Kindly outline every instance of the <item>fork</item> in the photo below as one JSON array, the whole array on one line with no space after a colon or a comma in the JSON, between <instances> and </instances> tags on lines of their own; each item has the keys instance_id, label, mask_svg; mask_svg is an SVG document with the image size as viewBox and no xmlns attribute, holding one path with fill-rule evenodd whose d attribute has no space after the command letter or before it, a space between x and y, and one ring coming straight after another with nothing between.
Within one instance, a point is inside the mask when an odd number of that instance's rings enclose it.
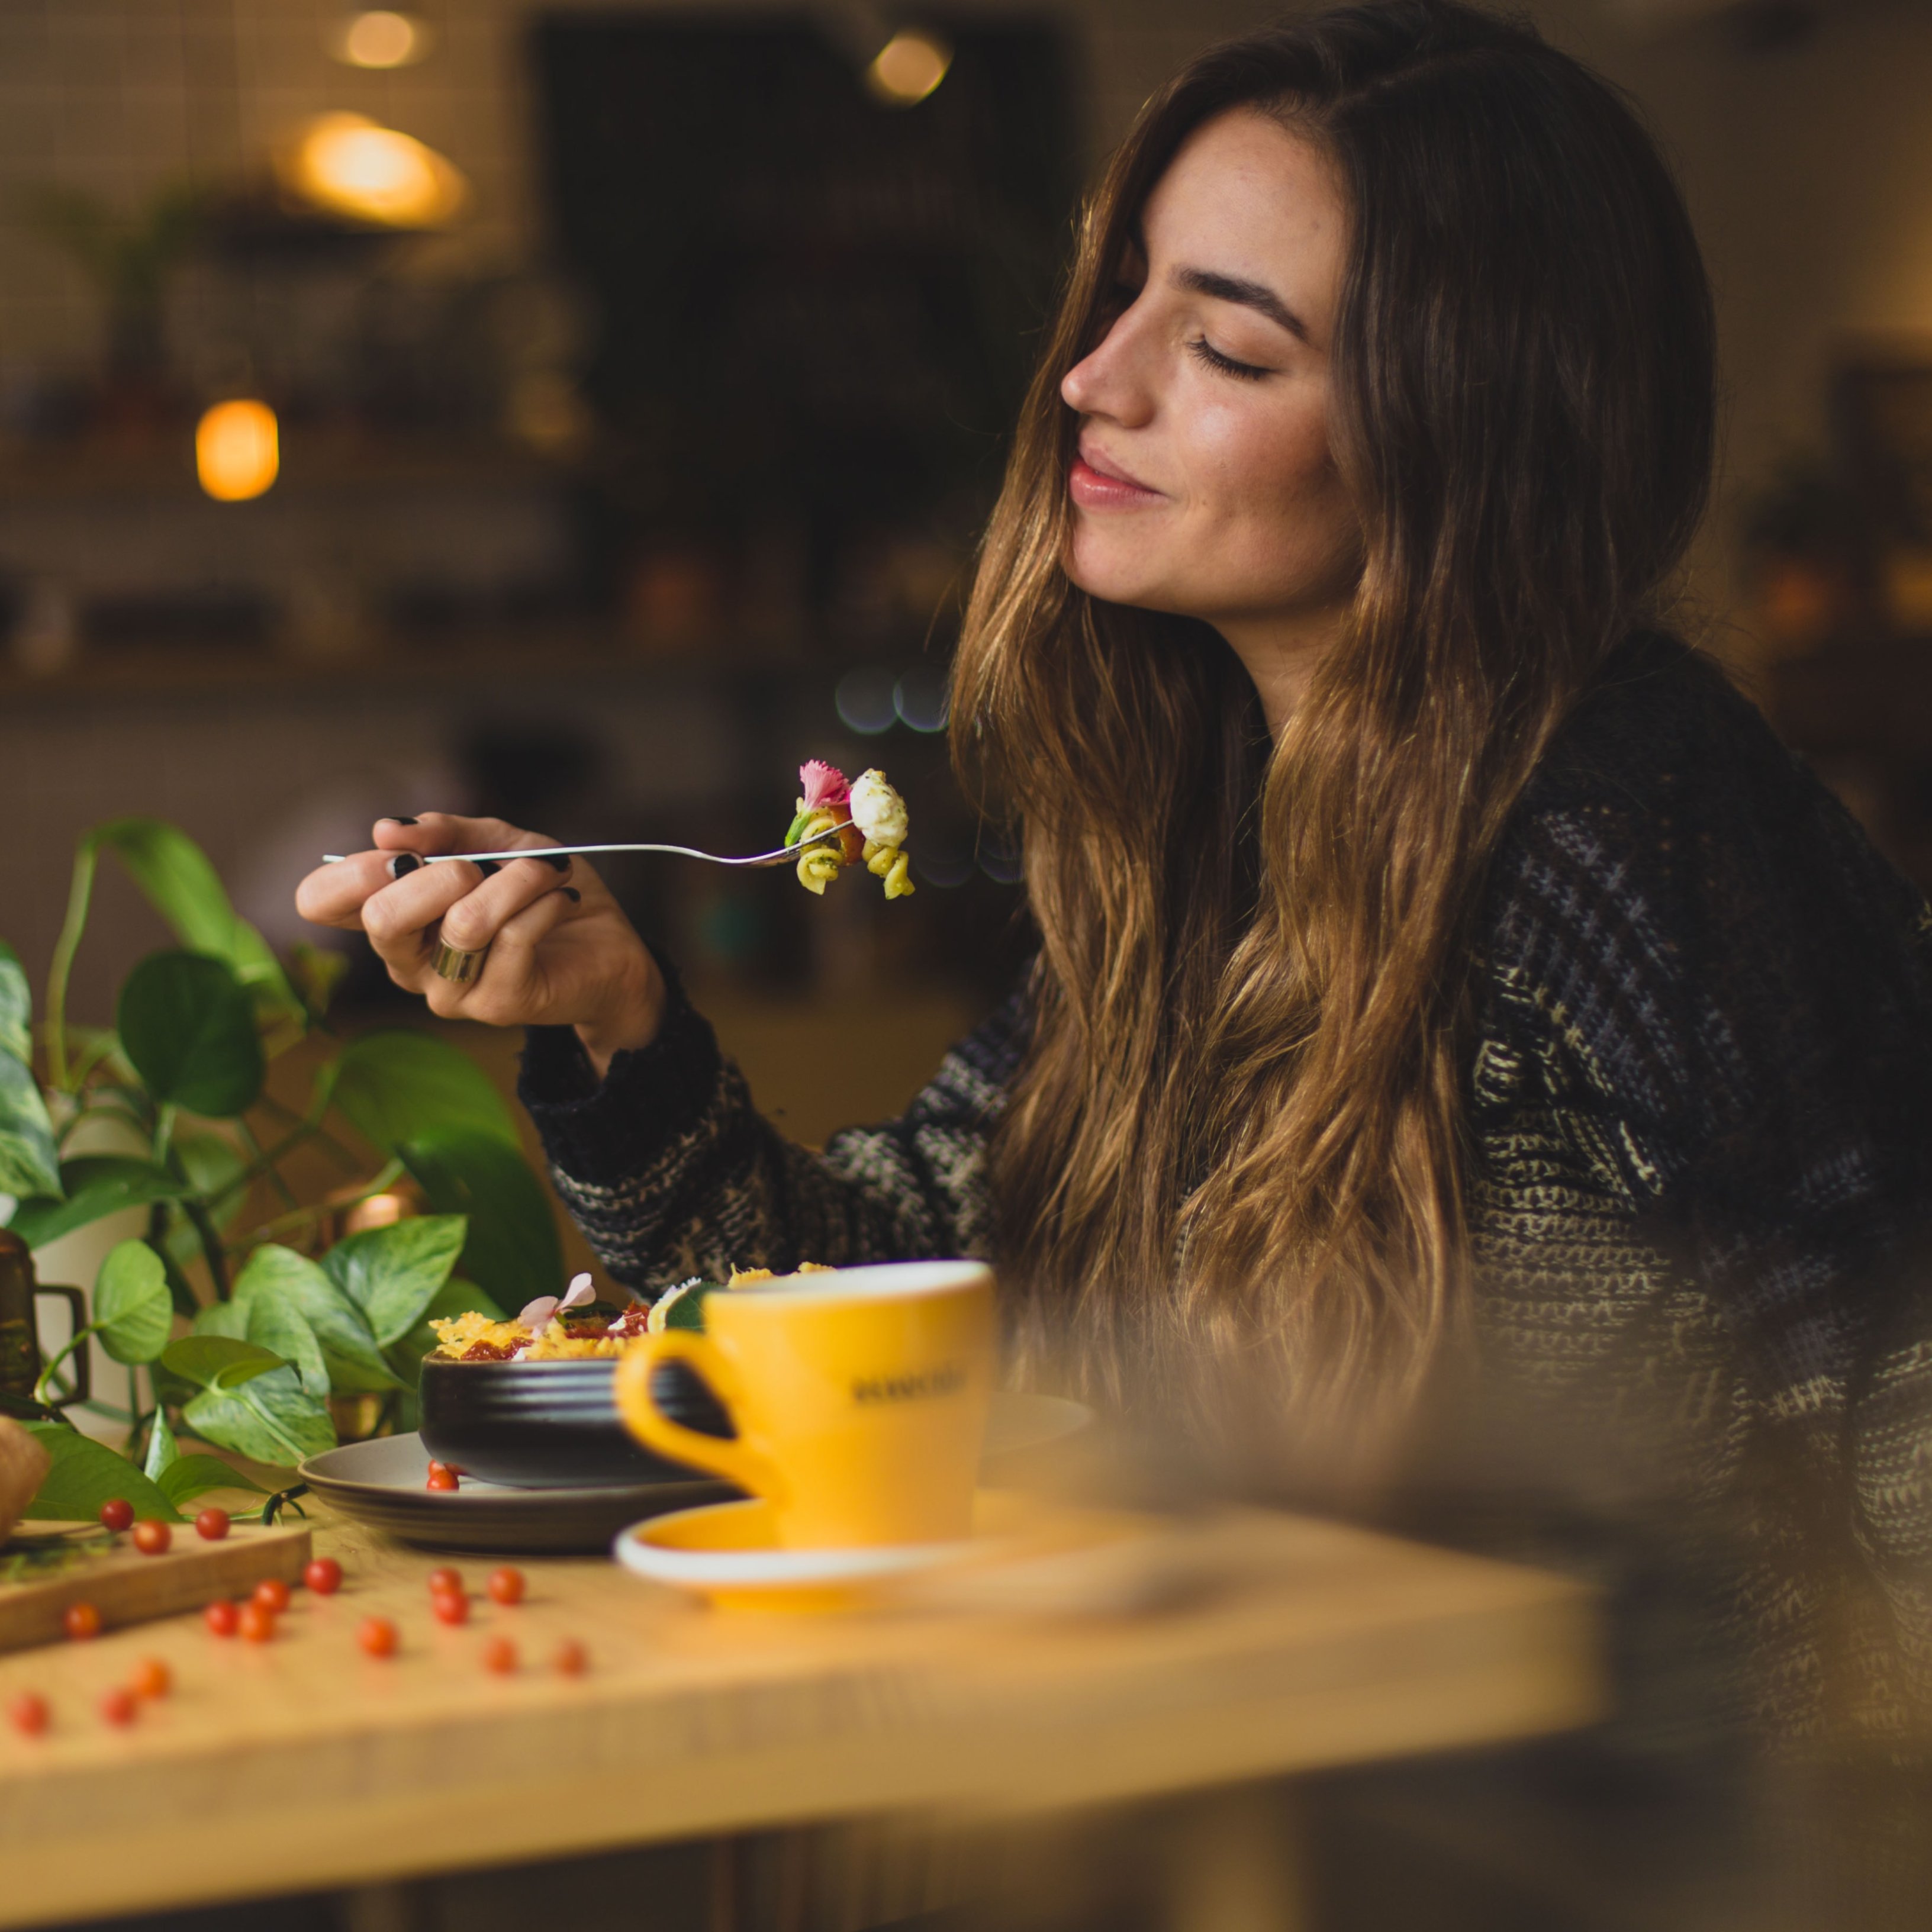
<instances>
[{"instance_id":1,"label":"fork","mask_svg":"<svg viewBox=\"0 0 1932 1932\"><path fill-rule=\"evenodd\" d=\"M501 862L524 858L628 854L656 854L685 856L732 867L761 868L794 862L805 853L832 839L850 824L850 820L812 837L759 854L730 857L674 844L628 843L562 845L482 852L416 854L425 865L454 861ZM347 855L323 854L324 864L342 862Z\"/></svg>"}]
</instances>

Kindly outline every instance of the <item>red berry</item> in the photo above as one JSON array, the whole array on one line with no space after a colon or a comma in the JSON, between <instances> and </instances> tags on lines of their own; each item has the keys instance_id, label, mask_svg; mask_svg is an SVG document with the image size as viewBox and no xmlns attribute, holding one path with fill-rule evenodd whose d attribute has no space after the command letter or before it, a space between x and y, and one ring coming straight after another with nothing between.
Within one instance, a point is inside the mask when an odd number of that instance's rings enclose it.
<instances>
[{"instance_id":1,"label":"red berry","mask_svg":"<svg viewBox=\"0 0 1932 1932\"><path fill-rule=\"evenodd\" d=\"M134 1522L132 1532L133 1541L136 1549L142 1554L151 1556L163 1553L168 1550L171 1542L171 1530L168 1523L154 1519L145 1519Z\"/></svg>"},{"instance_id":2,"label":"red berry","mask_svg":"<svg viewBox=\"0 0 1932 1932\"><path fill-rule=\"evenodd\" d=\"M67 1637L75 1641L88 1640L98 1636L102 1627L102 1618L98 1608L90 1603L82 1601L70 1604L64 1610L62 1620Z\"/></svg>"},{"instance_id":3,"label":"red berry","mask_svg":"<svg viewBox=\"0 0 1932 1932\"><path fill-rule=\"evenodd\" d=\"M253 1600L274 1614L279 1615L288 1608L291 1594L288 1584L280 1578L264 1578L258 1582L253 1593Z\"/></svg>"},{"instance_id":4,"label":"red berry","mask_svg":"<svg viewBox=\"0 0 1932 1932\"><path fill-rule=\"evenodd\" d=\"M453 1492L460 1489L459 1478L456 1471L443 1465L432 1465L427 1478L426 1488L431 1491Z\"/></svg>"},{"instance_id":5,"label":"red berry","mask_svg":"<svg viewBox=\"0 0 1932 1932\"><path fill-rule=\"evenodd\" d=\"M197 1534L207 1540L224 1540L228 1534L230 1526L230 1514L219 1506L208 1506L198 1513L195 1519L195 1526Z\"/></svg>"},{"instance_id":6,"label":"red berry","mask_svg":"<svg viewBox=\"0 0 1932 1932\"><path fill-rule=\"evenodd\" d=\"M583 1645L574 1639L566 1639L560 1642L554 1653L553 1661L555 1669L561 1674L568 1676L582 1676L587 1666L587 1656Z\"/></svg>"},{"instance_id":7,"label":"red berry","mask_svg":"<svg viewBox=\"0 0 1932 1932\"><path fill-rule=\"evenodd\" d=\"M317 1594L328 1595L335 1593L340 1587L344 1574L340 1562L332 1558L323 1557L313 1559L304 1568L304 1580L308 1589Z\"/></svg>"},{"instance_id":8,"label":"red berry","mask_svg":"<svg viewBox=\"0 0 1932 1932\"><path fill-rule=\"evenodd\" d=\"M116 1533L127 1530L135 1519L133 1504L125 1498L114 1498L104 1503L100 1510L100 1520L106 1528Z\"/></svg>"},{"instance_id":9,"label":"red berry","mask_svg":"<svg viewBox=\"0 0 1932 1932\"><path fill-rule=\"evenodd\" d=\"M127 1687L138 1697L157 1699L167 1696L172 1687L172 1674L169 1665L161 1658L150 1656L139 1659L130 1673Z\"/></svg>"},{"instance_id":10,"label":"red berry","mask_svg":"<svg viewBox=\"0 0 1932 1932\"><path fill-rule=\"evenodd\" d=\"M124 1726L133 1723L137 1713L137 1702L133 1694L124 1688L116 1687L102 1694L97 1707L104 1721L117 1726Z\"/></svg>"},{"instance_id":11,"label":"red berry","mask_svg":"<svg viewBox=\"0 0 1932 1932\"><path fill-rule=\"evenodd\" d=\"M470 1613L469 1600L465 1595L453 1592L436 1592L431 1595L431 1606L434 1616L446 1624L458 1624L466 1622Z\"/></svg>"},{"instance_id":12,"label":"red berry","mask_svg":"<svg viewBox=\"0 0 1932 1932\"><path fill-rule=\"evenodd\" d=\"M496 1636L487 1640L482 1650L482 1660L485 1669L496 1674L510 1674L518 1667L518 1655L514 1644L507 1637Z\"/></svg>"},{"instance_id":13,"label":"red berry","mask_svg":"<svg viewBox=\"0 0 1932 1932\"><path fill-rule=\"evenodd\" d=\"M206 1606L203 1612L204 1623L211 1634L219 1637L232 1637L236 1634L238 1626L238 1612L236 1604L227 1600L218 1600Z\"/></svg>"},{"instance_id":14,"label":"red berry","mask_svg":"<svg viewBox=\"0 0 1932 1932\"><path fill-rule=\"evenodd\" d=\"M276 1613L269 1605L257 1599L251 1599L241 1606L238 1613L238 1628L242 1636L250 1642L264 1643L272 1641L276 1632Z\"/></svg>"},{"instance_id":15,"label":"red berry","mask_svg":"<svg viewBox=\"0 0 1932 1932\"><path fill-rule=\"evenodd\" d=\"M386 1618L370 1616L361 1623L356 1635L360 1648L371 1658L387 1658L393 1655L398 1648L398 1633L394 1622Z\"/></svg>"},{"instance_id":16,"label":"red berry","mask_svg":"<svg viewBox=\"0 0 1932 1932\"><path fill-rule=\"evenodd\" d=\"M12 1725L25 1736L38 1736L46 1730L50 1719L50 1708L44 1698L33 1692L22 1692L14 1694L7 1700L7 1714Z\"/></svg>"},{"instance_id":17,"label":"red berry","mask_svg":"<svg viewBox=\"0 0 1932 1932\"><path fill-rule=\"evenodd\" d=\"M506 1607L519 1603L524 1596L526 1585L523 1572L514 1567L506 1565L492 1572L487 1581L487 1592L495 1603Z\"/></svg>"},{"instance_id":18,"label":"red berry","mask_svg":"<svg viewBox=\"0 0 1932 1932\"><path fill-rule=\"evenodd\" d=\"M461 1593L464 1586L460 1574L452 1568L440 1567L430 1570L427 1579L427 1586L432 1594L441 1592Z\"/></svg>"}]
</instances>

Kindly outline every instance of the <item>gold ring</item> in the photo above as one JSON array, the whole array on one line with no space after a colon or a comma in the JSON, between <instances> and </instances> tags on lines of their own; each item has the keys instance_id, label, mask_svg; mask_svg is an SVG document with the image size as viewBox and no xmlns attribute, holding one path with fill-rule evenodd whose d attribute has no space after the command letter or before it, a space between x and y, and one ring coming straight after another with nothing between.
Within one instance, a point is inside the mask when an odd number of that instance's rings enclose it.
<instances>
[{"instance_id":1,"label":"gold ring","mask_svg":"<svg viewBox=\"0 0 1932 1932\"><path fill-rule=\"evenodd\" d=\"M466 950L454 947L445 941L439 940L433 962L433 970L440 976L452 983L464 986L472 983L480 976L489 949L487 946L478 950Z\"/></svg>"}]
</instances>

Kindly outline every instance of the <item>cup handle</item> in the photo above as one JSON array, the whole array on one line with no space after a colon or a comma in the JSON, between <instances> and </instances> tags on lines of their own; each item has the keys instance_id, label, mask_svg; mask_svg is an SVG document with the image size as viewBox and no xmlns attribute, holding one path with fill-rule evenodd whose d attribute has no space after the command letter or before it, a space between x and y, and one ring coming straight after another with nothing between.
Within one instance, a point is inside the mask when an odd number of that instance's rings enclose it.
<instances>
[{"instance_id":1,"label":"cup handle","mask_svg":"<svg viewBox=\"0 0 1932 1932\"><path fill-rule=\"evenodd\" d=\"M91 1352L85 1343L69 1356L62 1371L73 1376L71 1393L56 1397L51 1406L59 1407L91 1400ZM73 1330L76 1333L88 1323L88 1308L83 1291L75 1286L37 1284L33 1292L37 1297L50 1296L65 1299L68 1302Z\"/></svg>"},{"instance_id":2,"label":"cup handle","mask_svg":"<svg viewBox=\"0 0 1932 1932\"><path fill-rule=\"evenodd\" d=\"M729 1411L734 1409L730 1375L719 1352L706 1336L688 1330L670 1330L637 1338L627 1345L617 1364L614 1393L620 1413L630 1432L647 1447L670 1460L718 1474L749 1492L770 1497L778 1486L776 1472L766 1459L740 1439L720 1438L690 1429L666 1416L656 1406L651 1387L656 1369L671 1360L684 1360L701 1376Z\"/></svg>"}]
</instances>

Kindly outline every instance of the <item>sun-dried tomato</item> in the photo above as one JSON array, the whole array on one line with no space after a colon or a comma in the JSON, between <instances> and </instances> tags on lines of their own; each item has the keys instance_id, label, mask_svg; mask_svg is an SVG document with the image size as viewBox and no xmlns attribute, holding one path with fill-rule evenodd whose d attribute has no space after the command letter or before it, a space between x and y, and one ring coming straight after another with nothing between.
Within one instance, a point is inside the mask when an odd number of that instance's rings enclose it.
<instances>
[{"instance_id":1,"label":"sun-dried tomato","mask_svg":"<svg viewBox=\"0 0 1932 1932\"><path fill-rule=\"evenodd\" d=\"M485 1340L479 1340L472 1343L458 1359L465 1361L504 1361L511 1359L514 1352L512 1347Z\"/></svg>"}]
</instances>

